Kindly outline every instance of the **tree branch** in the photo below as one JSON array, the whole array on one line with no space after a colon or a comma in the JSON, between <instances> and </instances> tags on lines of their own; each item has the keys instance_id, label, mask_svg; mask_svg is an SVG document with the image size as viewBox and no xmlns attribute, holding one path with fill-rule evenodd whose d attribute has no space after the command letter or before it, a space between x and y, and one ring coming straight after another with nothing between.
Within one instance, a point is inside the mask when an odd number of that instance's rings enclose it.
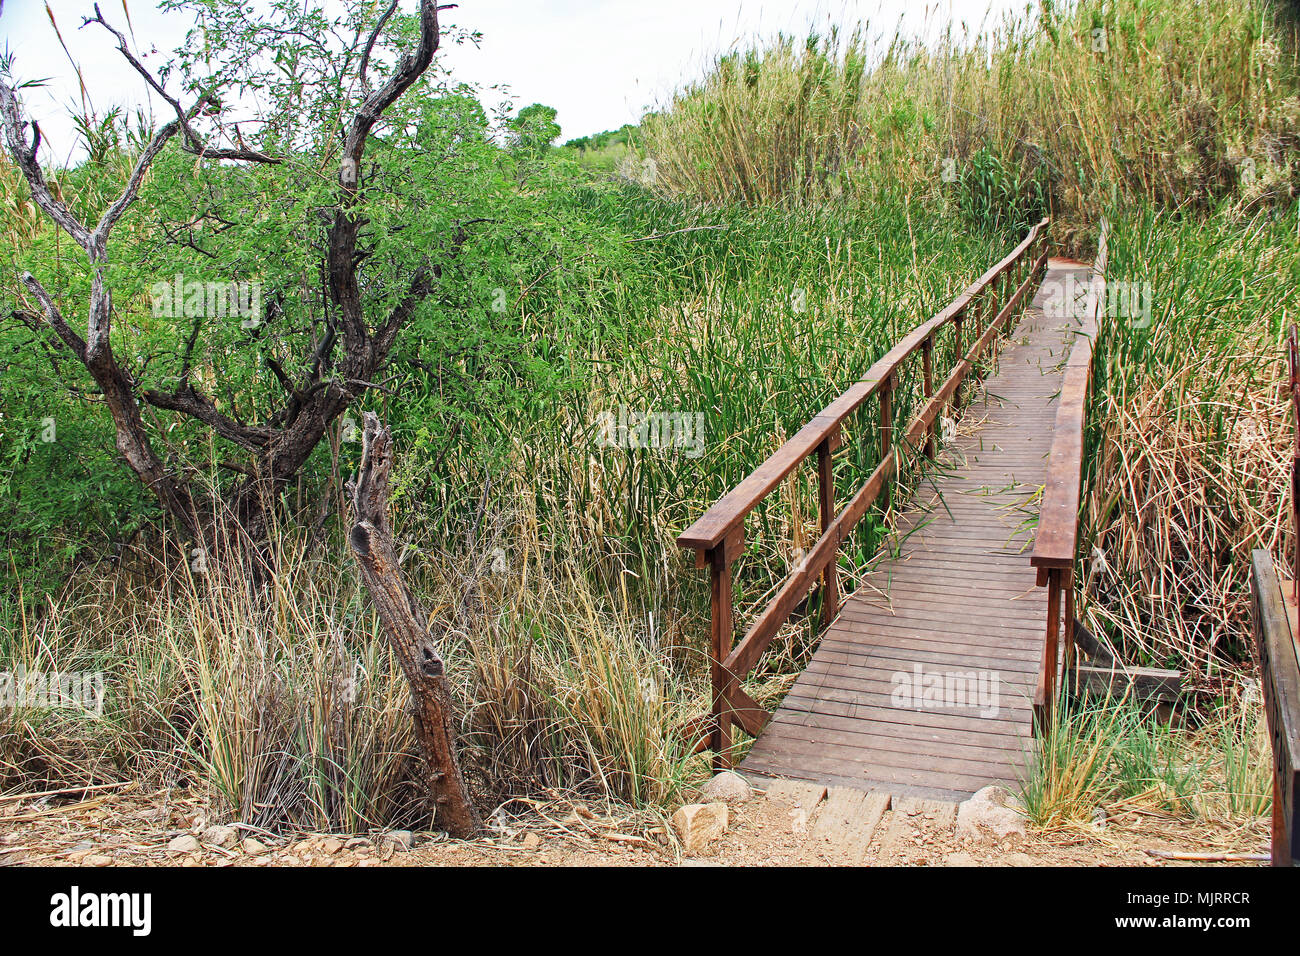
<instances>
[{"instance_id":1,"label":"tree branch","mask_svg":"<svg viewBox=\"0 0 1300 956\"><path fill-rule=\"evenodd\" d=\"M83 26L93 23L99 24L116 37L120 53L150 87L172 107L177 117L176 122L184 135L184 150L200 157L270 164L280 164L282 160L254 150L213 147L206 144L193 129L191 122L205 105L216 105L210 91L202 94L188 110L184 109L177 98L170 96L162 86L131 52L124 35L104 19L97 2L94 6L94 16L83 18Z\"/></svg>"}]
</instances>

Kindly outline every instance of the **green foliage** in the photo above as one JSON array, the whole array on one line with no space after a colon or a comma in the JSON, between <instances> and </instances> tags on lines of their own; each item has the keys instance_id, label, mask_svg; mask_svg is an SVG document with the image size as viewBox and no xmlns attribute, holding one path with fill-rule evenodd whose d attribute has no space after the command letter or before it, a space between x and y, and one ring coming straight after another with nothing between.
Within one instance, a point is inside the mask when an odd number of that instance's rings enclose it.
<instances>
[{"instance_id":1,"label":"green foliage","mask_svg":"<svg viewBox=\"0 0 1300 956\"><path fill-rule=\"evenodd\" d=\"M536 103L520 110L517 116L506 121L510 147L514 150L529 156L537 156L548 150L561 133L561 128L556 121L557 111L552 107Z\"/></svg>"},{"instance_id":2,"label":"green foliage","mask_svg":"<svg viewBox=\"0 0 1300 956\"><path fill-rule=\"evenodd\" d=\"M1023 235L1036 223L1049 213L1047 199L1046 168L1040 165L1028 171L1019 166L1009 166L993 148L986 146L979 149L962 168L955 185L957 207L976 229L1009 238Z\"/></svg>"}]
</instances>

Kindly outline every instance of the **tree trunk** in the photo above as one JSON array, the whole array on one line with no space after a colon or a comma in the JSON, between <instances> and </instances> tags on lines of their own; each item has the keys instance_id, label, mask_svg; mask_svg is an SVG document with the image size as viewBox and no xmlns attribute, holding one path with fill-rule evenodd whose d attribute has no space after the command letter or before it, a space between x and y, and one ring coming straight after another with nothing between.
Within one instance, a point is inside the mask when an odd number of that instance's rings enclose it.
<instances>
[{"instance_id":1,"label":"tree trunk","mask_svg":"<svg viewBox=\"0 0 1300 956\"><path fill-rule=\"evenodd\" d=\"M416 736L425 765L425 780L433 801L437 821L452 836L469 839L482 829L481 819L471 799L456 759L452 696L441 657L424 622L428 619L403 581L387 518L389 477L393 461L391 435L372 412L364 414L362 464L352 493L356 522L350 532L350 543L359 563L361 575L375 605L389 641L410 685Z\"/></svg>"}]
</instances>

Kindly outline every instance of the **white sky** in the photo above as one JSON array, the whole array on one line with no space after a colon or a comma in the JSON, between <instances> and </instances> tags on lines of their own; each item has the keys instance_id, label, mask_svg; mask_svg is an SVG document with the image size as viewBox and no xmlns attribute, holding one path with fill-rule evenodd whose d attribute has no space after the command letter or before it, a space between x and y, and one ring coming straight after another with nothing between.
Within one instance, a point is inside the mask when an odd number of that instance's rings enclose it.
<instances>
[{"instance_id":1,"label":"white sky","mask_svg":"<svg viewBox=\"0 0 1300 956\"><path fill-rule=\"evenodd\" d=\"M664 102L678 85L700 76L712 55L735 44L782 31L799 34L815 25L869 23L869 35L892 36L897 25L911 35L930 35L951 24L973 28L1000 20L1007 11L1024 12L1028 0L785 0L536 0L461 0L459 8L442 13L444 20L484 33L481 47L448 47L444 56L455 77L486 87L505 84L519 107L538 101L557 108L564 140L637 122L646 110ZM25 109L39 121L51 151L42 155L43 162L61 162L77 151L66 105L81 100L76 78L46 15L45 0L0 0L0 38L16 55L15 73L19 79L51 78L44 89L23 91ZM85 74L93 103L101 114L112 105L134 106L146 98L143 83L125 66L106 31L99 27L77 29L94 4L89 0L48 0L65 42ZM164 16L153 9L153 0L127 0L139 47L171 51L192 24L177 15ZM124 29L123 0L100 0L105 17ZM486 89L482 97L489 111L503 96ZM415 0L404 0L403 8L413 9Z\"/></svg>"}]
</instances>

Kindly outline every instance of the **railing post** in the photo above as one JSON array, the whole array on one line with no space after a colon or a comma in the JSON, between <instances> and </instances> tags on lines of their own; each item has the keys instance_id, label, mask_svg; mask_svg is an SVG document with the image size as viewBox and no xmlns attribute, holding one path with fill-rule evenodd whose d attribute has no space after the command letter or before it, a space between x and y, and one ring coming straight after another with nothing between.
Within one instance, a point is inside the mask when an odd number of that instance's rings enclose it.
<instances>
[{"instance_id":1,"label":"railing post","mask_svg":"<svg viewBox=\"0 0 1300 956\"><path fill-rule=\"evenodd\" d=\"M933 397L933 335L926 337L922 345L923 377L923 393L927 403ZM930 458L934 458L936 453L935 432L935 424L933 420L926 426L925 455Z\"/></svg>"},{"instance_id":2,"label":"railing post","mask_svg":"<svg viewBox=\"0 0 1300 956\"><path fill-rule=\"evenodd\" d=\"M965 355L963 330L965 317L961 313L953 319L954 331L955 364L959 365L964 359ZM953 410L953 417L956 418L958 409L960 408L962 391L965 381L965 375L958 382L953 392L951 406Z\"/></svg>"},{"instance_id":3,"label":"railing post","mask_svg":"<svg viewBox=\"0 0 1300 956\"><path fill-rule=\"evenodd\" d=\"M1075 599L1073 567L1062 571L1064 598L1063 643L1064 647L1064 671L1068 675L1073 667L1075 655L1074 638Z\"/></svg>"},{"instance_id":4,"label":"railing post","mask_svg":"<svg viewBox=\"0 0 1300 956\"><path fill-rule=\"evenodd\" d=\"M833 464L833 453L840 443L840 432L838 427L818 445L817 452L818 459L819 501L822 534L825 534L833 522L836 514L836 501ZM838 612L837 553L828 563L823 573L822 608L822 626L828 626Z\"/></svg>"},{"instance_id":5,"label":"railing post","mask_svg":"<svg viewBox=\"0 0 1300 956\"><path fill-rule=\"evenodd\" d=\"M1048 573L1048 600L1044 656L1046 677L1045 723L1050 725L1050 718L1056 703L1057 689L1056 683L1060 626L1061 598L1061 573L1059 569L1051 569Z\"/></svg>"},{"instance_id":6,"label":"railing post","mask_svg":"<svg viewBox=\"0 0 1300 956\"><path fill-rule=\"evenodd\" d=\"M895 375L892 373L883 380L879 389L880 417L880 439L881 461L884 462L893 451L892 444L892 396ZM888 509L891 501L891 491L893 483L897 476L895 472L885 484L881 491L884 509Z\"/></svg>"},{"instance_id":7,"label":"railing post","mask_svg":"<svg viewBox=\"0 0 1300 956\"><path fill-rule=\"evenodd\" d=\"M739 529L707 553L710 575L711 616L710 668L712 691L712 726L709 746L713 753L713 765L715 770L727 769L730 765L730 753L732 742L730 710L727 700L727 692L735 678L724 668L723 663L731 651L733 628L733 603L730 567L743 548L743 531Z\"/></svg>"}]
</instances>

